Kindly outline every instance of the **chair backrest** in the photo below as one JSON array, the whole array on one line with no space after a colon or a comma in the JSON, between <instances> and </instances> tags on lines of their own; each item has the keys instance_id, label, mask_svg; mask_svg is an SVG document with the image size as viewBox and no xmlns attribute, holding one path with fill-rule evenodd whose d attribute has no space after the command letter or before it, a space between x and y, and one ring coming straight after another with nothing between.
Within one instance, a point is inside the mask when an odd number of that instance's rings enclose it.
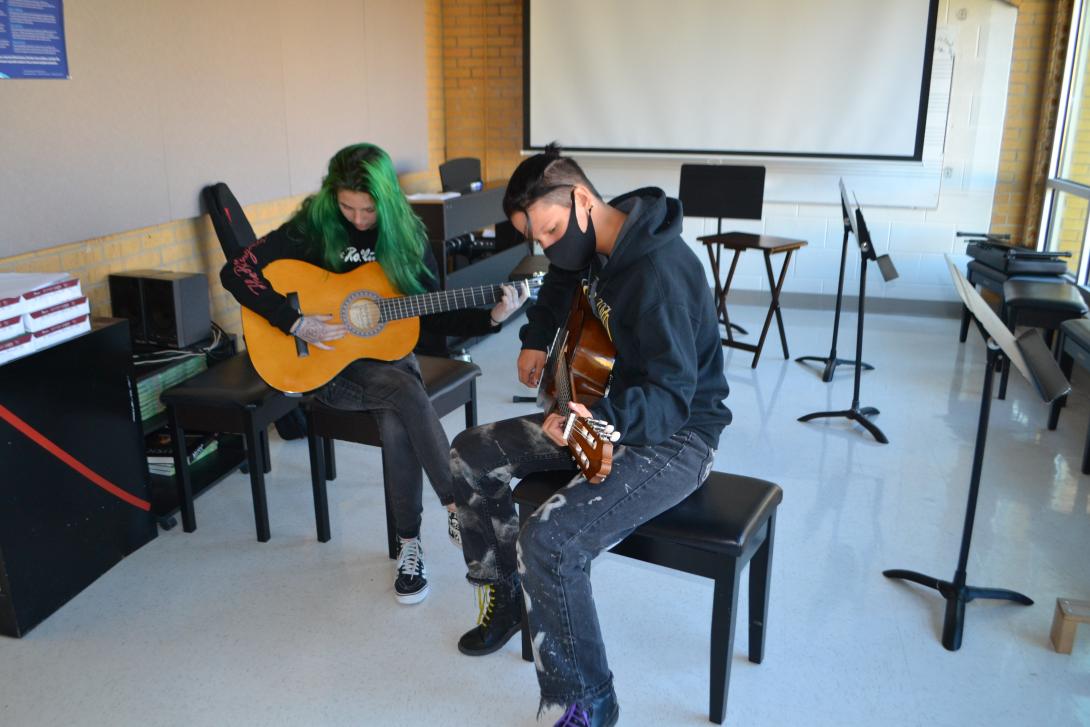
<instances>
[{"instance_id":1,"label":"chair backrest","mask_svg":"<svg viewBox=\"0 0 1090 727\"><path fill-rule=\"evenodd\" d=\"M480 159L464 157L449 160L439 166L439 171L442 191L469 191L472 184L481 182L481 168Z\"/></svg>"},{"instance_id":2,"label":"chair backrest","mask_svg":"<svg viewBox=\"0 0 1090 727\"><path fill-rule=\"evenodd\" d=\"M679 195L684 215L691 217L746 219L762 219L765 176L765 166L704 165L700 164L683 164L681 168Z\"/></svg>"},{"instance_id":3,"label":"chair backrest","mask_svg":"<svg viewBox=\"0 0 1090 727\"><path fill-rule=\"evenodd\" d=\"M232 259L256 240L256 236L238 201L225 183L219 182L203 188L201 195L202 200L211 219L226 258Z\"/></svg>"}]
</instances>

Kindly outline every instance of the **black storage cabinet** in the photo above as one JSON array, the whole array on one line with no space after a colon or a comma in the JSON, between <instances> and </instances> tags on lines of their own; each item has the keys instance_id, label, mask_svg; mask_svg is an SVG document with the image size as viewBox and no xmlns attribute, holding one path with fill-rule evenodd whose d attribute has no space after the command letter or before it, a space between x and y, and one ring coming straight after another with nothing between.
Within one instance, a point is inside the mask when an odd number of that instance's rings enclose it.
<instances>
[{"instance_id":1,"label":"black storage cabinet","mask_svg":"<svg viewBox=\"0 0 1090 727\"><path fill-rule=\"evenodd\" d=\"M151 513L108 492L46 450L6 419L0 419L0 635L22 636L124 558L157 535ZM91 332L0 367L0 404L92 472L144 502L148 501L148 477L135 390L128 321L97 320Z\"/></svg>"}]
</instances>

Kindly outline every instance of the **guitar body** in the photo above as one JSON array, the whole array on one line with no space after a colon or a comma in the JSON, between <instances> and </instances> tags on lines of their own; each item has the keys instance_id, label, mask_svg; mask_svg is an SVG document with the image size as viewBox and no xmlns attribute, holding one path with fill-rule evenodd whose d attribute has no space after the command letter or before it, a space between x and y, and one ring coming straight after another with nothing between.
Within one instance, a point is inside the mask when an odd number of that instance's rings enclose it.
<instances>
[{"instance_id":1,"label":"guitar body","mask_svg":"<svg viewBox=\"0 0 1090 727\"><path fill-rule=\"evenodd\" d=\"M607 394L616 351L605 328L594 314L585 295L577 291L565 327L559 331L550 352L539 387L538 403L548 412L567 413L567 402L572 401L589 407ZM596 485L607 477L611 469L613 444L586 420L573 414L569 423L568 447L588 482Z\"/></svg>"},{"instance_id":2,"label":"guitar body","mask_svg":"<svg viewBox=\"0 0 1090 727\"><path fill-rule=\"evenodd\" d=\"M344 338L329 343L334 350L328 351L303 344L304 355L298 350L296 338L281 331L260 315L243 306L242 311L243 332L250 357L257 372L270 386L284 392L301 393L315 389L326 383L357 359L398 360L412 351L419 338L419 318L413 317L384 321L378 316L380 299L400 297L401 293L389 281L378 262L367 263L350 272L337 274L299 260L283 259L268 264L262 271L275 290L285 295L297 293L299 311L309 314L332 314L331 323L344 323L350 330Z\"/></svg>"}]
</instances>

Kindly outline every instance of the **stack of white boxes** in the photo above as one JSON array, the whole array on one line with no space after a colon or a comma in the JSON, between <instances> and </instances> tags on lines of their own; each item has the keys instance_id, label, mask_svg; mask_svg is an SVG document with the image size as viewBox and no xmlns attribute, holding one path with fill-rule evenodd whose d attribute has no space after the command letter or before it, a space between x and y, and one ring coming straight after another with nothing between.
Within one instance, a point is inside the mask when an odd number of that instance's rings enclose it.
<instances>
[{"instance_id":1,"label":"stack of white boxes","mask_svg":"<svg viewBox=\"0 0 1090 727\"><path fill-rule=\"evenodd\" d=\"M79 279L70 277L64 273L0 273L0 365L68 339L90 330L89 303L82 293Z\"/></svg>"}]
</instances>

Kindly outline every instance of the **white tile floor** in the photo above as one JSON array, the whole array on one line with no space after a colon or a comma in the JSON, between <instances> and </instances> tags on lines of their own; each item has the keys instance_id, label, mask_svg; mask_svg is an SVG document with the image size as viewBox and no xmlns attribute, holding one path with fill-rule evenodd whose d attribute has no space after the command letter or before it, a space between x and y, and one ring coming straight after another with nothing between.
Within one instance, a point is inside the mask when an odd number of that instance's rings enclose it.
<instances>
[{"instance_id":1,"label":"white tile floor","mask_svg":"<svg viewBox=\"0 0 1090 727\"><path fill-rule=\"evenodd\" d=\"M1090 477L1078 473L1090 406L1090 377L1075 375L1078 391L1055 433L1046 431L1047 410L1021 381L1014 381L1008 400L994 405L969 574L970 584L1018 589L1037 601L1031 608L980 600L969 605L963 647L953 654L939 644L943 602L934 592L884 579L881 570L899 566L950 579L956 562L983 374L980 338L958 346L955 320L870 315L864 359L878 367L864 376L862 403L883 410L877 420L892 442L885 447L844 423L800 424L795 418L810 411L846 407L852 398L851 370L841 369L831 385L796 363L783 361L772 339L756 372L740 350L726 356L734 423L723 435L716 468L777 481L786 491L778 523L766 658L759 667L745 660L745 603L742 598L727 725L1090 725L1090 626L1083 626L1071 656L1055 654L1047 636L1056 596L1090 598ZM198 532L169 531L124 561L23 639L0 639L0 725L533 725L537 699L534 669L520 660L517 640L490 658L470 659L457 654L455 640L474 621L475 607L459 553L446 542L441 509L429 498L423 527L433 592L421 606L401 607L392 598L391 562L385 556L378 452L361 446L339 446L340 477L330 486L333 541L315 542L305 442L274 442L269 498L273 540L263 545L254 539L248 479L236 473L197 501ZM626 725L702 725L706 722L710 582L606 555L595 564L594 583ZM472 350L485 373L479 387L481 422L527 410L511 403L516 336L512 328ZM793 355L827 353L831 313L788 309L786 316ZM757 326L760 310L740 307L731 311L740 322ZM840 355L850 355L854 318L847 316ZM451 435L461 427L460 413L445 419Z\"/></svg>"}]
</instances>

